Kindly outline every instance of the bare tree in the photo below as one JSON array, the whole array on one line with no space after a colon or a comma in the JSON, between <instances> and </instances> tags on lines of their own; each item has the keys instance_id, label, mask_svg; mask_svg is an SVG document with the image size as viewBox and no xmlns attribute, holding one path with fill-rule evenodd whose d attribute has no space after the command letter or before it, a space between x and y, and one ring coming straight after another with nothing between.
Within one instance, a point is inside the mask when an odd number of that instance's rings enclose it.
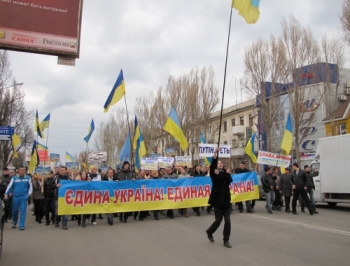
<instances>
[{"instance_id":1,"label":"bare tree","mask_svg":"<svg viewBox=\"0 0 350 266\"><path fill-rule=\"evenodd\" d=\"M344 39L349 46L350 44L350 0L344 0L343 4L342 13L340 17L341 23L342 23L342 27L344 34Z\"/></svg>"}]
</instances>

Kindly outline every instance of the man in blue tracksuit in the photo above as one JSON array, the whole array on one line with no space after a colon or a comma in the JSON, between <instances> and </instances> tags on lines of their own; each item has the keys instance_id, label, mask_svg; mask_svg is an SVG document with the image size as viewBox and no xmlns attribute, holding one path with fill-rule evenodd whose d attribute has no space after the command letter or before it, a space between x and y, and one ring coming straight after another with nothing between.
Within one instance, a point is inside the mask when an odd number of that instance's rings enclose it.
<instances>
[{"instance_id":1,"label":"man in blue tracksuit","mask_svg":"<svg viewBox=\"0 0 350 266\"><path fill-rule=\"evenodd\" d=\"M26 169L24 167L20 167L18 171L18 176L14 176L11 180L9 184L5 193L4 200L8 200L9 194L12 194L12 217L13 221L12 224L12 228L15 229L18 221L18 216L20 211L20 219L19 226L20 230L24 230L25 228L26 212L28 200L32 192L32 185L31 178L25 173Z\"/></svg>"}]
</instances>

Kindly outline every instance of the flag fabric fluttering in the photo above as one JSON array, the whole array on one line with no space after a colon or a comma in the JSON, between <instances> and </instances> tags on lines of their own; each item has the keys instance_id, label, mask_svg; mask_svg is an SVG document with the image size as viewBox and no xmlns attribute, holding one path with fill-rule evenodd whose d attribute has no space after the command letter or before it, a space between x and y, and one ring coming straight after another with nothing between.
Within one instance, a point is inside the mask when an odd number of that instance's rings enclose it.
<instances>
[{"instance_id":1,"label":"flag fabric fluttering","mask_svg":"<svg viewBox=\"0 0 350 266\"><path fill-rule=\"evenodd\" d=\"M37 143L35 139L33 145L33 146L30 159L29 168L29 172L32 173L33 173L38 166L39 166L40 162L38 152Z\"/></svg>"},{"instance_id":2,"label":"flag fabric fluttering","mask_svg":"<svg viewBox=\"0 0 350 266\"><path fill-rule=\"evenodd\" d=\"M123 70L121 70L119 75L106 101L104 105L104 112L108 112L108 111L110 107L111 106L117 103L125 94L125 84L123 74Z\"/></svg>"},{"instance_id":3,"label":"flag fabric fluttering","mask_svg":"<svg viewBox=\"0 0 350 266\"><path fill-rule=\"evenodd\" d=\"M284 133L281 144L281 149L283 153L284 154L288 156L292 148L293 137L292 132L292 121L290 113L289 112L285 128Z\"/></svg>"},{"instance_id":4,"label":"flag fabric fluttering","mask_svg":"<svg viewBox=\"0 0 350 266\"><path fill-rule=\"evenodd\" d=\"M135 153L135 171L138 172L141 168L141 160L143 156L147 154L145 143L139 126L138 123L137 117L135 115L135 123L134 127L135 129L133 143L133 148L136 152Z\"/></svg>"},{"instance_id":5,"label":"flag fabric fluttering","mask_svg":"<svg viewBox=\"0 0 350 266\"><path fill-rule=\"evenodd\" d=\"M204 161L206 165L211 165L212 159L211 157L204 157ZM205 133L201 132L200 137L200 142L204 144L206 143L204 134Z\"/></svg>"},{"instance_id":6,"label":"flag fabric fluttering","mask_svg":"<svg viewBox=\"0 0 350 266\"><path fill-rule=\"evenodd\" d=\"M128 134L119 155L119 158L121 162L126 161L130 161L131 153L131 147L130 132L128 132Z\"/></svg>"},{"instance_id":7,"label":"flag fabric fluttering","mask_svg":"<svg viewBox=\"0 0 350 266\"><path fill-rule=\"evenodd\" d=\"M179 142L183 151L185 151L188 147L188 143L186 138L182 130L176 111L174 107L172 107L168 118L164 127L165 132L166 131L173 136L175 140Z\"/></svg>"},{"instance_id":8,"label":"flag fabric fluttering","mask_svg":"<svg viewBox=\"0 0 350 266\"><path fill-rule=\"evenodd\" d=\"M93 118L92 120L88 131L88 134L84 139L87 144L88 144L90 138L95 128L94 122Z\"/></svg>"},{"instance_id":9,"label":"flag fabric fluttering","mask_svg":"<svg viewBox=\"0 0 350 266\"><path fill-rule=\"evenodd\" d=\"M18 145L20 145L21 141L17 134L15 133L14 128L10 127L10 131L11 141L13 152L13 157L18 158L17 149Z\"/></svg>"},{"instance_id":10,"label":"flag fabric fluttering","mask_svg":"<svg viewBox=\"0 0 350 266\"><path fill-rule=\"evenodd\" d=\"M44 135L39 123L38 110L36 110L36 113L35 126L37 133L37 134L40 138L44 138Z\"/></svg>"},{"instance_id":11,"label":"flag fabric fluttering","mask_svg":"<svg viewBox=\"0 0 350 266\"><path fill-rule=\"evenodd\" d=\"M37 149L39 150L40 149L41 150L48 151L48 147L44 145L39 143L38 141L37 143Z\"/></svg>"},{"instance_id":12,"label":"flag fabric fluttering","mask_svg":"<svg viewBox=\"0 0 350 266\"><path fill-rule=\"evenodd\" d=\"M257 158L254 152L254 145L256 134L256 132L254 132L254 133L248 142L245 148L245 153L250 157L253 162L253 163L257 163Z\"/></svg>"},{"instance_id":13,"label":"flag fabric fluttering","mask_svg":"<svg viewBox=\"0 0 350 266\"><path fill-rule=\"evenodd\" d=\"M232 0L232 8L234 8L239 11L239 14L245 19L247 24L255 24L259 18L260 14L259 7L260 0Z\"/></svg>"},{"instance_id":14,"label":"flag fabric fluttering","mask_svg":"<svg viewBox=\"0 0 350 266\"><path fill-rule=\"evenodd\" d=\"M69 160L67 161L74 162L75 161L75 157L66 151L66 153L65 157L66 161Z\"/></svg>"},{"instance_id":15,"label":"flag fabric fluttering","mask_svg":"<svg viewBox=\"0 0 350 266\"><path fill-rule=\"evenodd\" d=\"M42 130L43 130L47 128L49 128L50 120L50 112L43 120L40 124L41 131Z\"/></svg>"}]
</instances>

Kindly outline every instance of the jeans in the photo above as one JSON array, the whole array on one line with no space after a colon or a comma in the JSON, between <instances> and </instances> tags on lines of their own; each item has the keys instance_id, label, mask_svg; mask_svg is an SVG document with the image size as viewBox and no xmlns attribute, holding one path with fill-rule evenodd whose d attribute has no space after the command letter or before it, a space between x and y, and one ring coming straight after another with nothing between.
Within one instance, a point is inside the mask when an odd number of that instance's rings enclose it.
<instances>
[{"instance_id":1,"label":"jeans","mask_svg":"<svg viewBox=\"0 0 350 266\"><path fill-rule=\"evenodd\" d=\"M312 208L315 212L315 202L314 195L314 191L315 190L311 189L309 191L308 189L309 197L310 197L311 205Z\"/></svg>"},{"instance_id":2,"label":"jeans","mask_svg":"<svg viewBox=\"0 0 350 266\"><path fill-rule=\"evenodd\" d=\"M68 215L58 216L58 202L59 201L55 200L55 207L56 213L55 211L56 217L56 224L60 223L59 222L59 219L61 216L62 220L62 227L67 227L68 223Z\"/></svg>"},{"instance_id":3,"label":"jeans","mask_svg":"<svg viewBox=\"0 0 350 266\"><path fill-rule=\"evenodd\" d=\"M18 221L18 218L20 212L20 217L19 228L25 228L26 214L27 209L28 197L27 195L23 196L13 196L12 199L12 213L13 225L16 225Z\"/></svg>"},{"instance_id":4,"label":"jeans","mask_svg":"<svg viewBox=\"0 0 350 266\"><path fill-rule=\"evenodd\" d=\"M264 207L268 210L266 211L272 211L272 205L275 200L275 192L273 191L268 191L270 192L265 192L266 202L266 206Z\"/></svg>"},{"instance_id":5,"label":"jeans","mask_svg":"<svg viewBox=\"0 0 350 266\"><path fill-rule=\"evenodd\" d=\"M207 230L207 233L211 235L217 230L221 223L223 218L224 218L224 222L223 239L224 241L228 241L230 237L231 228L230 215L231 211L231 207L226 208L215 206L214 212L215 214L215 220L212 224Z\"/></svg>"}]
</instances>

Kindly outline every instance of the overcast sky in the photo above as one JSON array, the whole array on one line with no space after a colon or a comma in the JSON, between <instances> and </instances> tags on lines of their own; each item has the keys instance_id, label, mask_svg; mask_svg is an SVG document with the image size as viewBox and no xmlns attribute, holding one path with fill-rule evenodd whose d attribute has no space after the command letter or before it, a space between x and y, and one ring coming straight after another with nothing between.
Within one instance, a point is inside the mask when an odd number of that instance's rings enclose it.
<instances>
[{"instance_id":1,"label":"overcast sky","mask_svg":"<svg viewBox=\"0 0 350 266\"><path fill-rule=\"evenodd\" d=\"M26 92L25 102L28 109L38 108L40 121L50 112L51 116L50 133L48 145L51 152L60 153L63 163L65 150L73 154L85 150L86 145L83 139L86 135L91 119L95 120L96 128L103 121L108 121L109 114L103 113L103 106L122 67L124 72L129 110L132 115L136 97L165 86L169 75L178 76L188 72L192 68L212 65L216 74L216 85L222 89L225 56L231 0L179 0L175 1L153 0L144 1L140 0L106 0L100 1L84 0L80 56L75 67L57 65L57 57L16 52L10 52L11 67L18 82L24 82L22 89ZM278 35L281 31L280 23L282 18L294 15L302 24L311 28L316 38L320 39L324 33L334 36L341 36L339 17L342 0L260 0L260 18L255 25L247 25L234 9L232 20L231 40L229 53L225 108L236 103L235 78L237 78L237 88L244 71L243 57L244 47L260 38L268 38L271 34ZM109 113L115 112L118 107L124 107L124 100L111 107ZM90 147L94 149L94 134L90 142ZM238 101L242 100L238 91Z\"/></svg>"}]
</instances>

